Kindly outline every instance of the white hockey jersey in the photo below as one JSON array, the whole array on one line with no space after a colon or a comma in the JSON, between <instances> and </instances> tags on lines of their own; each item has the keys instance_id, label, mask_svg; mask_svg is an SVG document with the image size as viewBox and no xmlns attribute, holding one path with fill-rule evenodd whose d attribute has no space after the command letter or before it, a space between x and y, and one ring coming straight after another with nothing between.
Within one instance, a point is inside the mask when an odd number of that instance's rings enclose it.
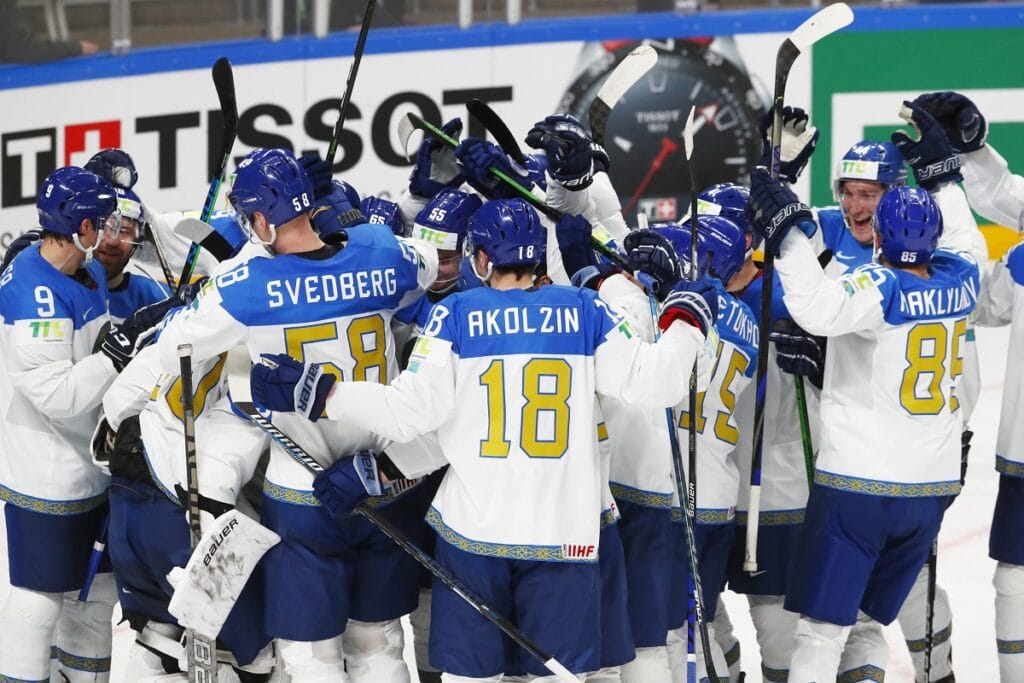
<instances>
[{"instance_id":1,"label":"white hockey jersey","mask_svg":"<svg viewBox=\"0 0 1024 683\"><path fill-rule=\"evenodd\" d=\"M436 428L442 450L451 464L427 518L441 538L467 552L520 559L586 562L596 561L604 482L595 429L594 392L654 408L677 403L686 384L663 379L683 376L704 344L701 333L684 323L674 323L656 346L640 343L627 323L612 313L593 291L551 285L540 289L499 291L483 287L452 295L434 306L431 322L418 341L408 368L389 387L366 383L339 383L328 400L327 413L332 419L341 417L400 442Z\"/></svg>"},{"instance_id":2,"label":"white hockey jersey","mask_svg":"<svg viewBox=\"0 0 1024 683\"><path fill-rule=\"evenodd\" d=\"M822 433L815 482L820 485L882 496L935 496L959 493L960 437L964 421L955 392L963 366L962 350L967 330L967 317L975 307L979 289L979 271L976 258L969 252L937 249L930 263L928 280L905 271L868 263L835 281L827 278L815 262L815 254L806 236L790 233L775 264L785 291L785 301L796 322L809 332L830 337L821 402Z\"/></svg>"},{"instance_id":3,"label":"white hockey jersey","mask_svg":"<svg viewBox=\"0 0 1024 683\"><path fill-rule=\"evenodd\" d=\"M0 498L14 505L51 514L67 514L89 510L103 501L108 479L90 458L90 440L98 420L103 393L117 375L111 360L101 353L93 353L98 334L108 324L106 276L100 264L95 260L73 278L58 271L41 256L39 243L29 246L0 276L0 349L5 377L0 387Z\"/></svg>"}]
</instances>

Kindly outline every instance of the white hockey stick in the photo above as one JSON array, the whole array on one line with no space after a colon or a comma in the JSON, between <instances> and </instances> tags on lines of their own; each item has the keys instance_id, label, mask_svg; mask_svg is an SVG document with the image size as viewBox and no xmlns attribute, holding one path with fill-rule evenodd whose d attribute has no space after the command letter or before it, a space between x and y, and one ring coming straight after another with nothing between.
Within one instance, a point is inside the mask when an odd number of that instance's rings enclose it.
<instances>
[{"instance_id":1,"label":"white hockey stick","mask_svg":"<svg viewBox=\"0 0 1024 683\"><path fill-rule=\"evenodd\" d=\"M593 141L603 146L606 126L612 110L627 91L656 64L658 57L657 51L649 45L643 44L632 50L616 67L603 83L589 109L588 115Z\"/></svg>"},{"instance_id":2,"label":"white hockey stick","mask_svg":"<svg viewBox=\"0 0 1024 683\"><path fill-rule=\"evenodd\" d=\"M773 256L766 250L764 259L756 381L754 435L744 566L743 570L754 574L758 571L757 558L757 545L760 505L761 471L763 456L763 436L772 294L773 268ZM770 175L777 179L779 171L782 129L782 118L785 90L791 68L797 57L818 41L850 24L853 20L853 11L844 3L840 2L828 6L813 15L790 34L780 47L777 54L771 144Z\"/></svg>"}]
</instances>

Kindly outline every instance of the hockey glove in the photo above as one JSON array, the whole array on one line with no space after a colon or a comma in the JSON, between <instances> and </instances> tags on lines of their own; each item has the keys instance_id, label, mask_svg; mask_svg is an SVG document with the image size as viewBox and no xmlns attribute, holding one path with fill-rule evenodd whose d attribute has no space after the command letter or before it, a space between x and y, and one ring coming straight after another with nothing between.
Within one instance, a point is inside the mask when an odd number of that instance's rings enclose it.
<instances>
[{"instance_id":1,"label":"hockey glove","mask_svg":"<svg viewBox=\"0 0 1024 683\"><path fill-rule=\"evenodd\" d=\"M818 128L809 125L809 117L802 108L783 107L779 178L789 183L795 183L805 168L816 147L819 135ZM766 168L770 167L772 148L769 135L773 120L773 110L770 109L760 117L759 123L762 139L762 153L760 164Z\"/></svg>"},{"instance_id":2,"label":"hockey glove","mask_svg":"<svg viewBox=\"0 0 1024 683\"><path fill-rule=\"evenodd\" d=\"M258 409L282 412L295 412L314 422L324 414L327 397L336 380L335 376L324 372L318 363L304 364L285 354L262 354L262 362L254 365L251 370L251 386L254 403Z\"/></svg>"},{"instance_id":3,"label":"hockey glove","mask_svg":"<svg viewBox=\"0 0 1024 683\"><path fill-rule=\"evenodd\" d=\"M827 346L827 338L809 334L789 318L782 318L776 322L769 336L770 341L775 344L777 366L785 373L804 376L818 389L822 388L824 364Z\"/></svg>"},{"instance_id":4,"label":"hockey glove","mask_svg":"<svg viewBox=\"0 0 1024 683\"><path fill-rule=\"evenodd\" d=\"M133 357L135 353L135 339L124 333L118 326L111 324L98 340L98 351L107 356L112 362L116 371L120 373Z\"/></svg>"},{"instance_id":5,"label":"hockey glove","mask_svg":"<svg viewBox=\"0 0 1024 683\"><path fill-rule=\"evenodd\" d=\"M556 236L564 268L570 276L571 282L575 287L597 289L601 281L615 270L610 266L601 266L592 246L592 227L584 217L565 213L556 225Z\"/></svg>"},{"instance_id":6,"label":"hockey glove","mask_svg":"<svg viewBox=\"0 0 1024 683\"><path fill-rule=\"evenodd\" d=\"M313 485L314 496L334 516L350 514L357 505L371 496L380 496L383 492L377 460L374 453L368 450L362 450L352 455L343 457L336 461L328 468L316 475Z\"/></svg>"},{"instance_id":7,"label":"hockey glove","mask_svg":"<svg viewBox=\"0 0 1024 683\"><path fill-rule=\"evenodd\" d=\"M670 291L683 276L683 269L674 248L669 240L659 233L649 230L634 230L625 237L623 244L626 251L626 261L635 274L642 273L650 276L650 287L659 301L663 301Z\"/></svg>"},{"instance_id":8,"label":"hockey glove","mask_svg":"<svg viewBox=\"0 0 1024 683\"><path fill-rule=\"evenodd\" d=\"M945 132L953 149L960 154L976 151L984 146L988 131L986 120L978 108L971 100L959 93L951 91L946 91L919 95L912 103L933 116Z\"/></svg>"},{"instance_id":9,"label":"hockey glove","mask_svg":"<svg viewBox=\"0 0 1024 683\"><path fill-rule=\"evenodd\" d=\"M715 287L705 280L689 281L684 280L677 283L668 293L664 301L658 326L664 331L677 319L697 327L706 338L717 318L718 314L718 293Z\"/></svg>"},{"instance_id":10,"label":"hockey glove","mask_svg":"<svg viewBox=\"0 0 1024 683\"><path fill-rule=\"evenodd\" d=\"M395 202L372 196L368 196L360 203L360 209L365 216L367 223L379 225L387 225L395 236L406 237L404 220L399 206Z\"/></svg>"},{"instance_id":11,"label":"hockey glove","mask_svg":"<svg viewBox=\"0 0 1024 683\"><path fill-rule=\"evenodd\" d=\"M593 163L593 173L608 173L610 169L610 158L604 147L596 142L592 142L591 148Z\"/></svg>"},{"instance_id":12,"label":"hockey glove","mask_svg":"<svg viewBox=\"0 0 1024 683\"><path fill-rule=\"evenodd\" d=\"M801 203L794 192L780 181L774 179L762 168L758 167L751 173L751 188L746 210L747 217L755 233L764 239L764 248L774 256L778 256L781 245L787 233L795 226L809 237L813 235L816 229L811 211L805 204Z\"/></svg>"},{"instance_id":13,"label":"hockey glove","mask_svg":"<svg viewBox=\"0 0 1024 683\"><path fill-rule=\"evenodd\" d=\"M321 199L310 213L311 222L323 241L333 244L338 243L343 237L343 232L346 228L366 222L366 218L358 207L353 206L341 183L337 181L332 181L332 190L327 196Z\"/></svg>"},{"instance_id":14,"label":"hockey glove","mask_svg":"<svg viewBox=\"0 0 1024 683\"><path fill-rule=\"evenodd\" d=\"M491 173L488 169L493 168L502 172L525 187L530 188L532 183L527 170L521 167L512 160L496 145L486 140L475 138L467 138L455 150L455 155L461 164L467 182L475 189L491 199L507 199L521 196L515 189Z\"/></svg>"},{"instance_id":15,"label":"hockey glove","mask_svg":"<svg viewBox=\"0 0 1024 683\"><path fill-rule=\"evenodd\" d=\"M311 152L298 157L298 162L305 172L313 187L314 199L318 201L328 196L332 191L332 171L331 164L320 157L319 153Z\"/></svg>"},{"instance_id":16,"label":"hockey glove","mask_svg":"<svg viewBox=\"0 0 1024 683\"><path fill-rule=\"evenodd\" d=\"M409 190L414 195L430 199L446 187L458 187L464 180L452 150L443 142L427 134L422 140L417 156L415 165L410 176ZM443 125L441 130L450 137L459 139L462 129L462 120L456 117Z\"/></svg>"},{"instance_id":17,"label":"hockey glove","mask_svg":"<svg viewBox=\"0 0 1024 683\"><path fill-rule=\"evenodd\" d=\"M135 165L129 154L119 148L110 148L101 151L91 157L84 166L85 169L106 179L117 187L130 188L137 184L138 176Z\"/></svg>"},{"instance_id":18,"label":"hockey glove","mask_svg":"<svg viewBox=\"0 0 1024 683\"><path fill-rule=\"evenodd\" d=\"M536 123L526 136L526 144L533 148L545 150L548 161L548 173L557 181L570 190L575 191L584 189L592 183L594 166L594 146L590 134L576 118L568 115L554 115Z\"/></svg>"},{"instance_id":19,"label":"hockey glove","mask_svg":"<svg viewBox=\"0 0 1024 683\"><path fill-rule=\"evenodd\" d=\"M904 101L904 105L899 116L909 123L919 134L918 139L914 140L903 131L896 131L891 135L891 139L913 170L918 183L924 189L930 192L945 183L962 181L959 160L945 132L932 115L922 108L908 101Z\"/></svg>"},{"instance_id":20,"label":"hockey glove","mask_svg":"<svg viewBox=\"0 0 1024 683\"><path fill-rule=\"evenodd\" d=\"M12 241L5 254L0 269L0 273L6 270L8 266L18 254L32 244L42 239L42 229L34 229L27 231Z\"/></svg>"}]
</instances>

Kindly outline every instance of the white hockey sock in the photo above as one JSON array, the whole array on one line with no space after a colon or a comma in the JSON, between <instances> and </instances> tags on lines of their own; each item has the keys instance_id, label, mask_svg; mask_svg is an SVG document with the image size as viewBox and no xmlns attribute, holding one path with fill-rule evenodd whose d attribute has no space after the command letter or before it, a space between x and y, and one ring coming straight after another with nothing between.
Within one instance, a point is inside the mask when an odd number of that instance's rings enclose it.
<instances>
[{"instance_id":1,"label":"white hockey sock","mask_svg":"<svg viewBox=\"0 0 1024 683\"><path fill-rule=\"evenodd\" d=\"M760 650L762 665L762 676L768 681L785 680L788 675L790 663L795 646L794 633L799 615L784 609L784 596L747 595L747 599Z\"/></svg>"},{"instance_id":2,"label":"white hockey sock","mask_svg":"<svg viewBox=\"0 0 1024 683\"><path fill-rule=\"evenodd\" d=\"M859 611L857 621L850 630L840 661L839 671L845 682L858 683L862 681L883 681L889 653L881 624Z\"/></svg>"},{"instance_id":3,"label":"white hockey sock","mask_svg":"<svg viewBox=\"0 0 1024 683\"><path fill-rule=\"evenodd\" d=\"M383 622L366 623L350 619L342 636L348 675L353 683L410 683L410 673L403 659L404 638L400 619Z\"/></svg>"},{"instance_id":4,"label":"white hockey sock","mask_svg":"<svg viewBox=\"0 0 1024 683\"><path fill-rule=\"evenodd\" d=\"M620 683L623 681L622 674L622 667L616 666L614 667L606 667L593 672L578 676L581 680L585 680L588 683ZM558 682L557 676L553 678L545 677L534 677L529 679L531 681L546 681L550 680L556 683Z\"/></svg>"},{"instance_id":5,"label":"white hockey sock","mask_svg":"<svg viewBox=\"0 0 1024 683\"><path fill-rule=\"evenodd\" d=\"M850 630L850 626L841 626L819 621L802 616L798 619L795 631L795 647L789 666L789 683L824 683L834 681L837 677L841 652Z\"/></svg>"},{"instance_id":6,"label":"white hockey sock","mask_svg":"<svg viewBox=\"0 0 1024 683\"><path fill-rule=\"evenodd\" d=\"M912 588L897 617L913 661L916 681L924 681L927 605L928 568L927 563L918 575ZM933 626L934 631L930 681L938 681L952 672L951 653L951 612L947 593L937 584L935 598Z\"/></svg>"},{"instance_id":7,"label":"white hockey sock","mask_svg":"<svg viewBox=\"0 0 1024 683\"><path fill-rule=\"evenodd\" d=\"M715 618L712 623L714 628L715 639L723 653L729 672L730 680L737 681L741 670L741 655L740 644L733 631L733 626L723 601L719 599Z\"/></svg>"},{"instance_id":8,"label":"white hockey sock","mask_svg":"<svg viewBox=\"0 0 1024 683\"><path fill-rule=\"evenodd\" d=\"M63 608L56 627L57 661L58 671L71 683L103 683L109 680L112 639L111 621L113 608L117 601L115 583L112 573L96 574L86 602L78 602L76 592L63 594Z\"/></svg>"},{"instance_id":9,"label":"white hockey sock","mask_svg":"<svg viewBox=\"0 0 1024 683\"><path fill-rule=\"evenodd\" d=\"M442 675L442 683L501 683L502 679L502 675L498 675L490 677L476 678L460 676L452 674L444 673Z\"/></svg>"},{"instance_id":10,"label":"white hockey sock","mask_svg":"<svg viewBox=\"0 0 1024 683\"><path fill-rule=\"evenodd\" d=\"M997 647L1001 681L1015 681L1024 680L1024 566L999 562L995 571L993 582L996 592L995 606Z\"/></svg>"},{"instance_id":11,"label":"white hockey sock","mask_svg":"<svg viewBox=\"0 0 1024 683\"><path fill-rule=\"evenodd\" d=\"M687 626L685 625L678 629L670 630L667 637L667 646L672 676L672 681L686 681L687 646ZM720 678L724 678L728 671L724 656L715 639L713 624L708 624L708 632L711 648L711 654L716 673ZM702 681L709 678L704 658L702 644L698 629L695 633L696 640L695 645L698 680Z\"/></svg>"},{"instance_id":12,"label":"white hockey sock","mask_svg":"<svg viewBox=\"0 0 1024 683\"><path fill-rule=\"evenodd\" d=\"M673 680L669 660L668 646L652 647L637 648L635 659L621 666L621 683L669 683Z\"/></svg>"},{"instance_id":13,"label":"white hockey sock","mask_svg":"<svg viewBox=\"0 0 1024 683\"><path fill-rule=\"evenodd\" d=\"M334 638L310 643L278 639L279 655L283 663L284 673L290 676L290 683L350 683L344 668L342 644L340 636Z\"/></svg>"},{"instance_id":14,"label":"white hockey sock","mask_svg":"<svg viewBox=\"0 0 1024 683\"><path fill-rule=\"evenodd\" d=\"M62 595L58 593L43 593L3 584L0 596L0 680L13 679L48 680L51 672L51 644L62 605ZM4 554L4 564L6 564L6 551ZM4 582L7 575L4 567Z\"/></svg>"}]
</instances>

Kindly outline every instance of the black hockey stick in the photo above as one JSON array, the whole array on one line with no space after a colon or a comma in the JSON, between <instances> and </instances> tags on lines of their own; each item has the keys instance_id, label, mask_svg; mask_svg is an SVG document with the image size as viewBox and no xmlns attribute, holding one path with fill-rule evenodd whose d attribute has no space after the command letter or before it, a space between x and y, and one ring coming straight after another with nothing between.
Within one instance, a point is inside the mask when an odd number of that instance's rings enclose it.
<instances>
[{"instance_id":1,"label":"black hockey stick","mask_svg":"<svg viewBox=\"0 0 1024 683\"><path fill-rule=\"evenodd\" d=\"M479 121L492 136L505 153L519 164L524 166L527 162L516 138L504 121L486 102L473 97L467 104L467 109L470 115Z\"/></svg>"},{"instance_id":2,"label":"black hockey stick","mask_svg":"<svg viewBox=\"0 0 1024 683\"><path fill-rule=\"evenodd\" d=\"M181 381L181 394L188 494L187 508L190 533L190 547L193 552L202 536L199 503L199 489L196 446L192 363L192 344L180 344L177 349L179 358ZM190 683L215 683L217 679L217 662L215 642L192 629L186 629L186 651L188 666L188 676Z\"/></svg>"},{"instance_id":3,"label":"black hockey stick","mask_svg":"<svg viewBox=\"0 0 1024 683\"><path fill-rule=\"evenodd\" d=\"M930 549L927 562L928 575L927 580L927 596L925 630L924 665L924 679L927 683L931 681L932 660L934 647L934 627L935 603L937 580L937 561L938 539L937 535Z\"/></svg>"},{"instance_id":4,"label":"black hockey stick","mask_svg":"<svg viewBox=\"0 0 1024 683\"><path fill-rule=\"evenodd\" d=\"M606 126L612 110L624 94L645 74L655 65L658 59L658 52L649 45L643 43L627 54L606 79L590 107L588 114L592 137L597 144L603 146Z\"/></svg>"},{"instance_id":5,"label":"black hockey stick","mask_svg":"<svg viewBox=\"0 0 1024 683\"><path fill-rule=\"evenodd\" d=\"M389 522L364 503L360 503L353 511L364 517L391 539L435 577L543 665L564 683L578 683L578 679L550 654L543 650L530 639L512 622L498 612ZM273 440L290 456L314 475L324 471L323 466L258 411L252 400L250 380L250 364L247 351L233 351L228 354L227 368L229 389L232 403Z\"/></svg>"},{"instance_id":6,"label":"black hockey stick","mask_svg":"<svg viewBox=\"0 0 1024 683\"><path fill-rule=\"evenodd\" d=\"M368 32L372 21L376 0L368 0L357 39L353 61L350 67L346 83L346 87L339 108L339 115L334 127L332 137L326 155L326 161L333 166L334 161L339 143L339 139L344 127L347 109L351 99L352 93L364 50Z\"/></svg>"},{"instance_id":7,"label":"black hockey stick","mask_svg":"<svg viewBox=\"0 0 1024 683\"><path fill-rule=\"evenodd\" d=\"M757 573L757 542L760 508L761 471L763 456L763 438L772 294L773 268L774 257L766 249L763 272L756 381L753 453L751 465L750 492L744 570L753 573ZM779 48L777 55L773 102L773 118L771 140L770 174L774 178L778 178L781 152L782 118L785 90L790 71L797 57L818 41L850 24L853 19L852 10L844 3L840 2L828 6L814 14L791 33Z\"/></svg>"},{"instance_id":8,"label":"black hockey stick","mask_svg":"<svg viewBox=\"0 0 1024 683\"><path fill-rule=\"evenodd\" d=\"M227 57L221 57L215 63L212 69L212 76L219 100L223 119L223 131L219 169L211 180L209 189L199 218L206 223L212 214L223 180L237 133L238 115L232 67ZM189 248L181 275L177 284L177 292L180 293L189 283L194 272L201 248L194 242Z\"/></svg>"},{"instance_id":9,"label":"black hockey stick","mask_svg":"<svg viewBox=\"0 0 1024 683\"><path fill-rule=\"evenodd\" d=\"M408 113L401 120L399 126L399 137L404 149L413 130L421 130L425 133L434 137L453 149L459 145L458 141L444 133L439 127L429 123L412 113ZM557 209L548 205L539 197L512 177L495 167L489 167L489 171L492 175L511 187L525 200L536 209L552 220L556 222L562 218L563 213ZM633 272L622 256L598 240L592 238L591 246L611 261L618 267L627 272Z\"/></svg>"}]
</instances>

